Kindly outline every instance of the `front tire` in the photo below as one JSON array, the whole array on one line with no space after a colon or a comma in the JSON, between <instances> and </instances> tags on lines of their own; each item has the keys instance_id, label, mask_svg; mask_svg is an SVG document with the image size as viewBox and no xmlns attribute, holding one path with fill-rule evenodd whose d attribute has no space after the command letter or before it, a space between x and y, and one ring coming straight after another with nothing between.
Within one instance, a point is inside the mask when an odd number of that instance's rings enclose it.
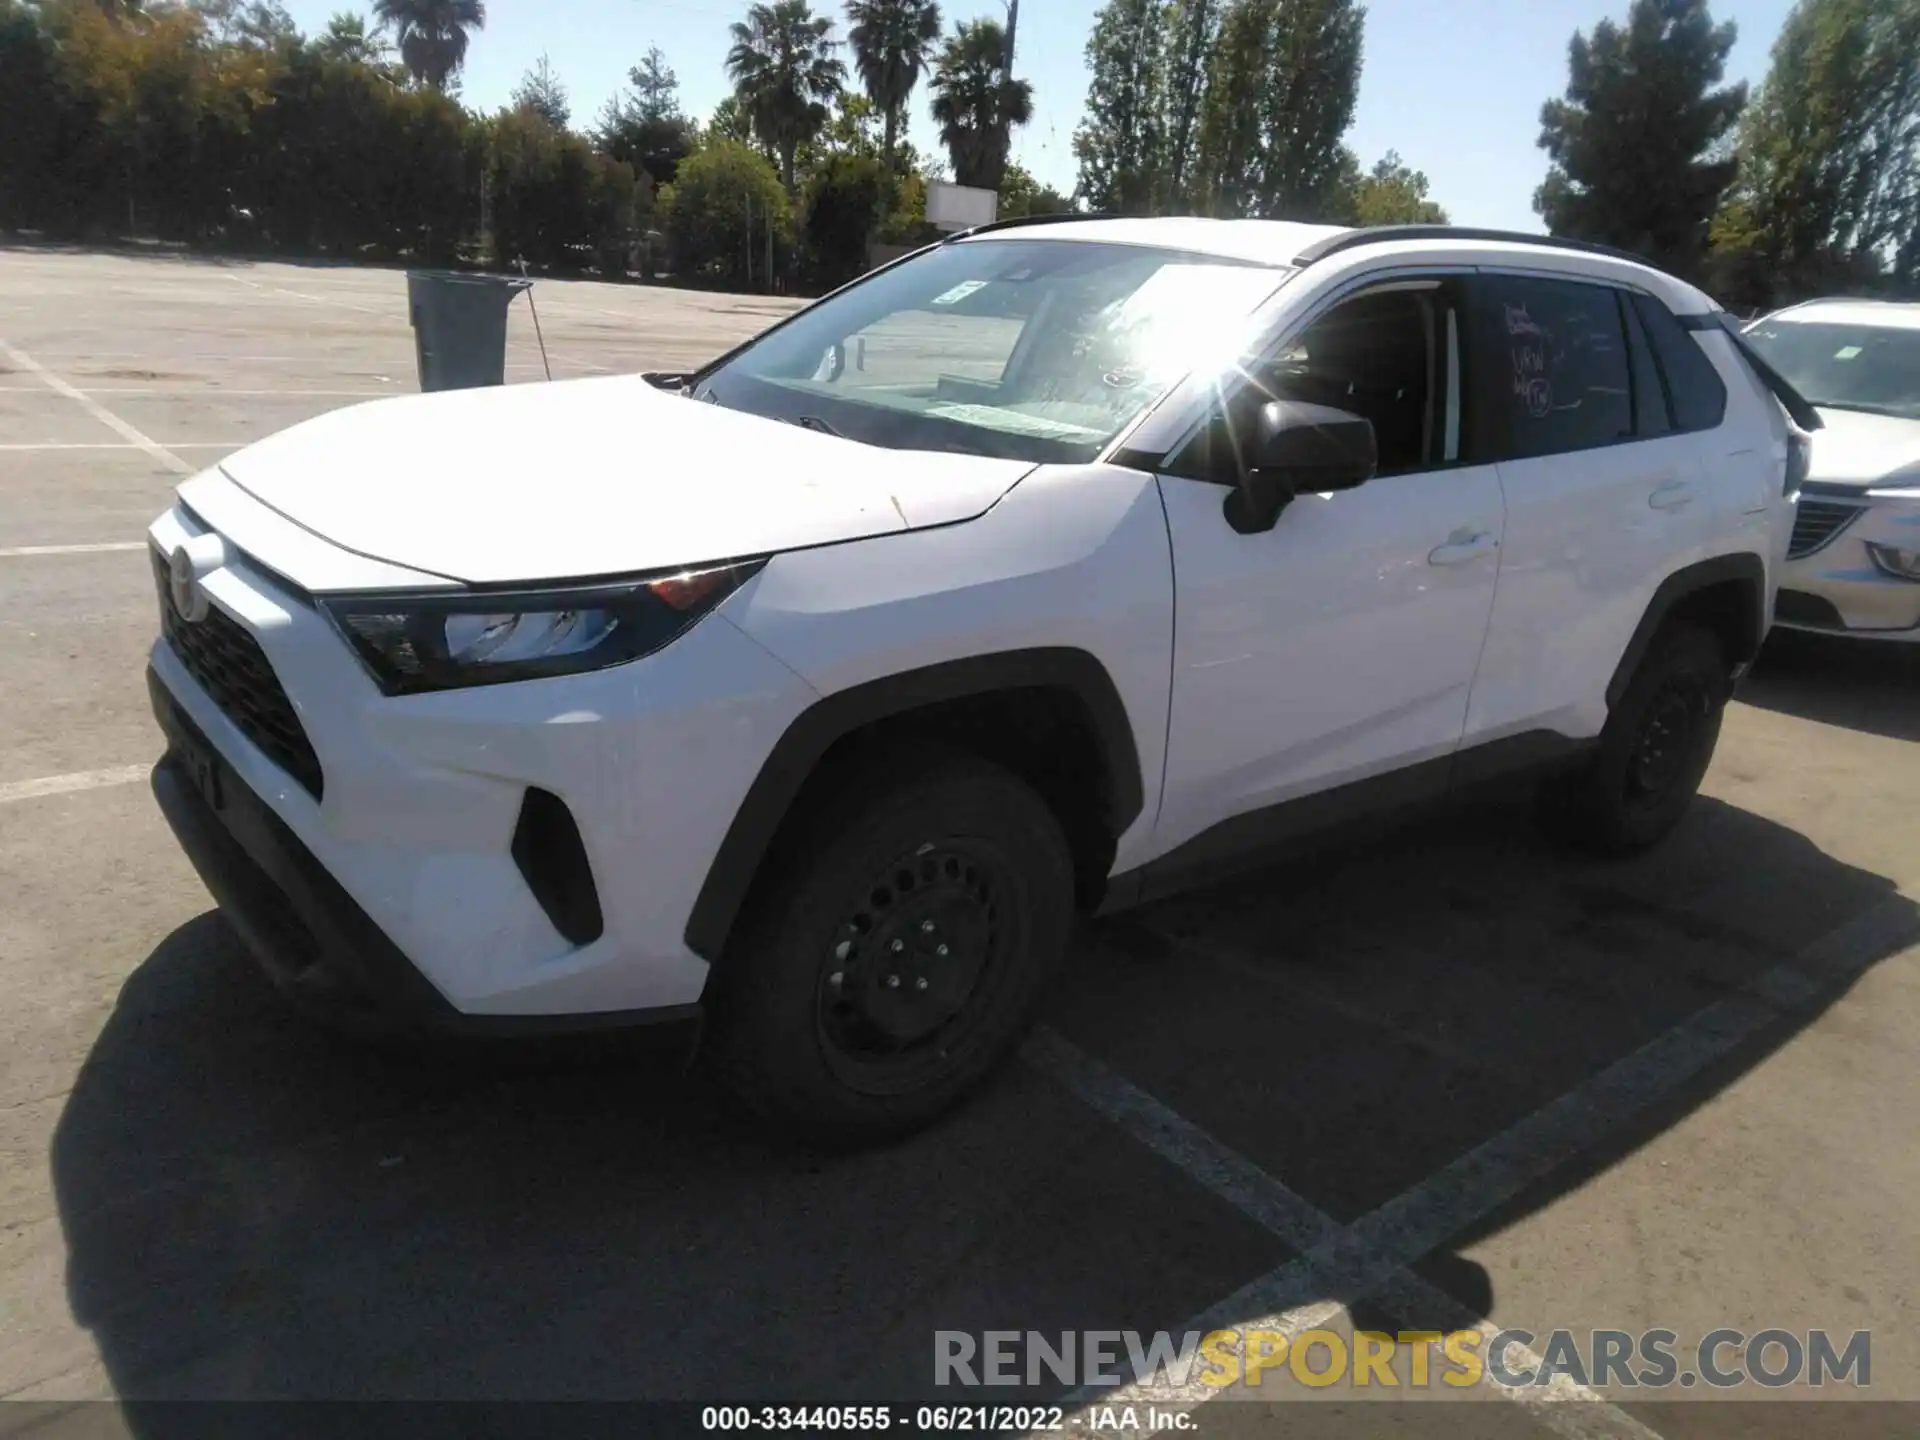
<instances>
[{"instance_id":1,"label":"front tire","mask_svg":"<svg viewBox=\"0 0 1920 1440\"><path fill-rule=\"evenodd\" d=\"M891 1138L925 1126L980 1082L1024 1032L1041 986L1065 949L1071 924L1075 877L1069 848L1054 813L1028 785L1000 766L954 750L918 748L848 775L784 837L713 980L707 1058L726 1089L781 1131L818 1145L845 1147Z\"/></svg>"},{"instance_id":2,"label":"front tire","mask_svg":"<svg viewBox=\"0 0 1920 1440\"><path fill-rule=\"evenodd\" d=\"M1658 635L1603 729L1597 754L1581 771L1542 790L1541 817L1551 833L1570 844L1599 854L1626 855L1646 850L1670 834L1691 803L1711 762L1730 690L1729 670L1719 639L1704 627L1682 622Z\"/></svg>"}]
</instances>

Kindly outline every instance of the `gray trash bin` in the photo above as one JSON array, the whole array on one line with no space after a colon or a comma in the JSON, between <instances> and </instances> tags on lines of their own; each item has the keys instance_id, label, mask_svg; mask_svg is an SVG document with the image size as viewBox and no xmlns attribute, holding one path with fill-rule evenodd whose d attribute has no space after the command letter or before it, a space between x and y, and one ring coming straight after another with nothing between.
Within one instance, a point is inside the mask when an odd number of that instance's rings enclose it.
<instances>
[{"instance_id":1,"label":"gray trash bin","mask_svg":"<svg viewBox=\"0 0 1920 1440\"><path fill-rule=\"evenodd\" d=\"M499 385L504 381L507 311L513 298L531 287L530 279L436 271L414 271L407 274L410 317L415 334L419 382L422 392Z\"/></svg>"}]
</instances>

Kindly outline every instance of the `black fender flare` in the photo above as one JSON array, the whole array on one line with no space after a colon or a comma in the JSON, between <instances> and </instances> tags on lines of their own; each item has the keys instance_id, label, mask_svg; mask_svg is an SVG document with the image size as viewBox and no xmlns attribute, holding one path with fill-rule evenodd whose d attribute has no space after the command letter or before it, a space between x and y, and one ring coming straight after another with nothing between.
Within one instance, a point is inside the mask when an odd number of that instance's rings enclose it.
<instances>
[{"instance_id":1,"label":"black fender flare","mask_svg":"<svg viewBox=\"0 0 1920 1440\"><path fill-rule=\"evenodd\" d=\"M690 949L710 963L717 963L766 853L804 785L830 748L849 733L890 717L954 699L1016 689L1063 688L1073 691L1088 709L1108 782L1100 817L1116 838L1138 817L1144 806L1144 784L1132 722L1106 667L1089 652L1077 648L1047 647L1000 652L943 662L878 678L825 696L795 718L771 750L737 810L692 907L683 935Z\"/></svg>"},{"instance_id":2,"label":"black fender flare","mask_svg":"<svg viewBox=\"0 0 1920 1440\"><path fill-rule=\"evenodd\" d=\"M1740 552L1700 561L1669 574L1658 586L1625 649L1605 692L1609 711L1617 706L1654 637L1686 597L1709 588L1734 582L1751 586L1754 610L1752 631L1757 645L1767 631L1766 598L1766 567L1759 554ZM1729 657L1738 665L1752 661L1752 654Z\"/></svg>"}]
</instances>

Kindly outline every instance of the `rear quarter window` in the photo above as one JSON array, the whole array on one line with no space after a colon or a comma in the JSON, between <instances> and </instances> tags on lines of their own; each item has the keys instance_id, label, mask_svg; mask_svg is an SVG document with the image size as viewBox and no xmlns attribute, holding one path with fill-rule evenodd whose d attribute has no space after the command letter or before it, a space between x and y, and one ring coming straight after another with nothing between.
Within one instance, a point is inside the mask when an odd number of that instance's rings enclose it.
<instances>
[{"instance_id":1,"label":"rear quarter window","mask_svg":"<svg viewBox=\"0 0 1920 1440\"><path fill-rule=\"evenodd\" d=\"M1685 432L1708 430L1718 427L1724 419L1728 398L1725 385L1712 362L1695 339L1659 300L1637 293L1631 299L1654 352L1674 429Z\"/></svg>"}]
</instances>

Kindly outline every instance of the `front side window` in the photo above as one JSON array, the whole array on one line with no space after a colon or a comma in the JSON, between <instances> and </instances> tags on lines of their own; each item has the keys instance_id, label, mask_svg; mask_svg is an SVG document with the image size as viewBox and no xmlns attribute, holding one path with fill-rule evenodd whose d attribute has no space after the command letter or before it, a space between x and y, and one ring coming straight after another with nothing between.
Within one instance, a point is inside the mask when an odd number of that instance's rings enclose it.
<instances>
[{"instance_id":1,"label":"front side window","mask_svg":"<svg viewBox=\"0 0 1920 1440\"><path fill-rule=\"evenodd\" d=\"M1920 420L1920 329L1809 321L1762 321L1745 332L1744 341L1814 406Z\"/></svg>"},{"instance_id":2,"label":"front side window","mask_svg":"<svg viewBox=\"0 0 1920 1440\"><path fill-rule=\"evenodd\" d=\"M895 448L951 450L1035 461L1091 461L1128 424L1197 366L1221 364L1239 352L1252 313L1292 272L1157 248L1066 240L996 238L947 244L880 274L810 309L703 377L696 397Z\"/></svg>"},{"instance_id":3,"label":"front side window","mask_svg":"<svg viewBox=\"0 0 1920 1440\"><path fill-rule=\"evenodd\" d=\"M1635 432L1629 358L1623 321L1615 290L1602 285L1491 274L1476 282L1473 304L1477 454L1506 459L1522 459L1589 449L1633 438Z\"/></svg>"},{"instance_id":4,"label":"front side window","mask_svg":"<svg viewBox=\"0 0 1920 1440\"><path fill-rule=\"evenodd\" d=\"M1329 407L1366 418L1374 429L1380 476L1437 469L1460 459L1460 412L1457 377L1460 367L1460 332L1452 285L1436 279L1391 284L1341 301L1245 370L1246 382L1165 466L1169 473L1233 484L1249 463L1244 444L1254 434L1259 407L1272 400L1297 401Z\"/></svg>"}]
</instances>

